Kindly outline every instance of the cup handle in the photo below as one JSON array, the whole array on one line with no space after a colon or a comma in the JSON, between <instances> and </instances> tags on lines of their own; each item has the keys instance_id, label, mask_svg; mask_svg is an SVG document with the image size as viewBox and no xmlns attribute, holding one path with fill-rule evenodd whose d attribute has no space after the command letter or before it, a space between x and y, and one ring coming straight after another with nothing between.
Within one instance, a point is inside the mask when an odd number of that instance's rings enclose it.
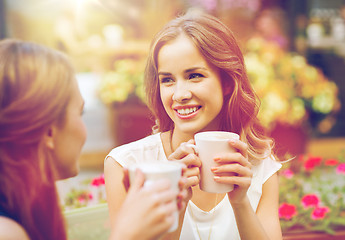
<instances>
[{"instance_id":1,"label":"cup handle","mask_svg":"<svg viewBox=\"0 0 345 240\"><path fill-rule=\"evenodd\" d=\"M199 155L199 151L196 145L189 143L187 143L186 146L189 147L193 148L193 149L197 155L198 153Z\"/></svg>"}]
</instances>

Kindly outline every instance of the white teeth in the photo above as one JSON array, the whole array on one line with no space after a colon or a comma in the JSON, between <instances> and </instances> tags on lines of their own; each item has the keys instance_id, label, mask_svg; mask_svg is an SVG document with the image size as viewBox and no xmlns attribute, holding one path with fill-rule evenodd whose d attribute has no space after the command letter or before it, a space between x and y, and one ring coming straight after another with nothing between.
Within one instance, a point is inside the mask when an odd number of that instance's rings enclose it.
<instances>
[{"instance_id":1,"label":"white teeth","mask_svg":"<svg viewBox=\"0 0 345 240\"><path fill-rule=\"evenodd\" d=\"M196 111L197 109L197 107L191 107L193 108L179 109L178 108L177 112L182 115L187 115L192 113Z\"/></svg>"}]
</instances>

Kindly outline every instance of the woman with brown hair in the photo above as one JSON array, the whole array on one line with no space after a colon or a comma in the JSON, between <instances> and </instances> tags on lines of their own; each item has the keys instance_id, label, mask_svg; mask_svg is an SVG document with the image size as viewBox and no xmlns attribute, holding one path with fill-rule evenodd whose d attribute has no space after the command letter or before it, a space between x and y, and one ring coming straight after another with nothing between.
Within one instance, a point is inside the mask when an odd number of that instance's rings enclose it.
<instances>
[{"instance_id":1,"label":"woman with brown hair","mask_svg":"<svg viewBox=\"0 0 345 240\"><path fill-rule=\"evenodd\" d=\"M65 240L67 236L63 216L60 207L55 181L74 176L78 173L79 169L77 161L86 138L86 129L82 119L84 101L80 93L73 69L66 56L56 51L37 44L10 39L0 41L0 191L0 239ZM143 189L144 179L143 173L137 171L136 181L130 189L121 212L121 221L112 225L112 239L135 239L139 236L143 239L152 239L164 234L172 224L170 217L175 208L173 201L176 197L177 193L172 192L168 182L159 182ZM123 223L135 223L135 227L129 228L123 228ZM165 211L160 211L160 206L164 207ZM151 220L143 222L144 217Z\"/></svg>"},{"instance_id":2,"label":"woman with brown hair","mask_svg":"<svg viewBox=\"0 0 345 240\"><path fill-rule=\"evenodd\" d=\"M156 118L156 125L154 134L138 141L112 149L105 161L105 173L107 196L111 219L116 220L118 211L127 192L118 184L122 178L122 168L137 162L158 161L176 161L184 163L188 168L185 174L188 178L187 184L190 193L186 210L180 214L180 227L170 237L189 240L194 239L282 239L278 213L278 183L277 172L282 165L274 160L272 149L273 141L265 135L264 130L257 118L259 103L246 74L243 56L232 32L214 16L190 12L169 22L154 38L151 45L145 73L145 83L148 105ZM215 182L235 185L234 191L218 194L201 191L199 187L199 177L201 162L198 155L188 143L194 143L194 134L203 131L227 131L239 134L241 140L229 141L230 145L238 151L234 153L219 153L219 157L214 159L220 166L213 170ZM231 178L226 173L235 173Z\"/></svg>"}]
</instances>

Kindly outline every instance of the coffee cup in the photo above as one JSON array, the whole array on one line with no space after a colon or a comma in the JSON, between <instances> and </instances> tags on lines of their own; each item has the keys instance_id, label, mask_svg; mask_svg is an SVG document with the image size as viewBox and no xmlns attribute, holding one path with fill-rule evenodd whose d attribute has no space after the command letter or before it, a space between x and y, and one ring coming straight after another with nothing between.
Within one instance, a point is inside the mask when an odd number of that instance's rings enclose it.
<instances>
[{"instance_id":1,"label":"coffee cup","mask_svg":"<svg viewBox=\"0 0 345 240\"><path fill-rule=\"evenodd\" d=\"M156 162L152 162L133 164L128 168L129 172L129 180L131 185L134 182L136 169L140 169L144 174L145 178L144 187L148 186L154 182L161 179L168 179L171 185L171 189L177 193L179 192L179 182L182 175L182 169L183 165L179 163L167 161L158 161ZM178 209L174 214L174 222L168 232L172 232L176 230L178 226L179 216ZM176 200L174 200L176 203L177 204Z\"/></svg>"},{"instance_id":2,"label":"coffee cup","mask_svg":"<svg viewBox=\"0 0 345 240\"><path fill-rule=\"evenodd\" d=\"M234 186L230 184L219 183L214 180L214 174L211 170L212 166L213 168L220 165L213 160L217 155L228 152L236 152L236 149L230 146L229 140L239 140L239 135L235 133L231 132L219 131L207 131L198 133L194 135L195 145L191 145L198 153L200 159L202 163L201 167L200 176L200 181L199 185L201 190L206 192L215 193L224 193L232 191ZM230 173L226 175L233 175Z\"/></svg>"}]
</instances>

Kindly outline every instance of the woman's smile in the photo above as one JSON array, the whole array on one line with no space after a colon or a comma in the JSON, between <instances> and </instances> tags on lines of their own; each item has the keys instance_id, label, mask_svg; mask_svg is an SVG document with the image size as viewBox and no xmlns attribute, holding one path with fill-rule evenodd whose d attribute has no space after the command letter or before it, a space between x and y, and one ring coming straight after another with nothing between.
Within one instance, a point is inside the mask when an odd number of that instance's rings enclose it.
<instances>
[{"instance_id":1,"label":"woman's smile","mask_svg":"<svg viewBox=\"0 0 345 240\"><path fill-rule=\"evenodd\" d=\"M190 119L194 117L198 114L199 110L200 109L203 107L199 106L176 106L178 107L174 107L174 111L175 111L177 116L181 119Z\"/></svg>"}]
</instances>

